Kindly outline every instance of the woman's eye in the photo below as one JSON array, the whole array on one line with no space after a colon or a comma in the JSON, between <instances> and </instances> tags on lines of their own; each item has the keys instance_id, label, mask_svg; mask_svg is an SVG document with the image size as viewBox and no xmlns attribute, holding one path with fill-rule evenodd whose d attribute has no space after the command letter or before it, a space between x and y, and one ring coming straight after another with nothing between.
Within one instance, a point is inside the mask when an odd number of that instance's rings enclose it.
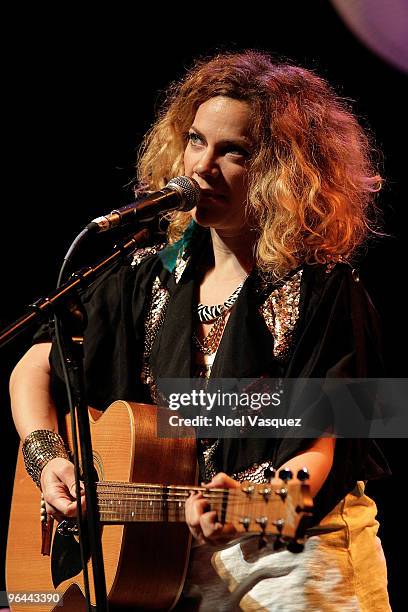
<instances>
[{"instance_id":1,"label":"woman's eye","mask_svg":"<svg viewBox=\"0 0 408 612\"><path fill-rule=\"evenodd\" d=\"M241 159L247 159L251 156L249 152L238 145L232 143L227 145L226 145L219 149L220 154L227 155L225 154L230 154ZM202 136L194 132L189 132L187 135L188 143L193 146L202 146L206 144Z\"/></svg>"},{"instance_id":2,"label":"woman's eye","mask_svg":"<svg viewBox=\"0 0 408 612\"><path fill-rule=\"evenodd\" d=\"M193 132L189 132L191 133L188 133L188 139L190 143L195 144L200 144L202 141L199 135Z\"/></svg>"},{"instance_id":3,"label":"woman's eye","mask_svg":"<svg viewBox=\"0 0 408 612\"><path fill-rule=\"evenodd\" d=\"M234 155L242 157L247 158L250 156L249 152L239 147L231 145L231 146L226 149L226 153L230 153Z\"/></svg>"}]
</instances>

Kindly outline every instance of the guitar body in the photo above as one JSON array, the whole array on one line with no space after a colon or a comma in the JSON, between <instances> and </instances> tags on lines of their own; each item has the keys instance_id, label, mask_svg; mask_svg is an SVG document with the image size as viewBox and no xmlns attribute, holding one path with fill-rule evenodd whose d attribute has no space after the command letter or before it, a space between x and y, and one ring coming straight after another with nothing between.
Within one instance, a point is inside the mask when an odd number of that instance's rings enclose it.
<instances>
[{"instance_id":1,"label":"guitar body","mask_svg":"<svg viewBox=\"0 0 408 612\"><path fill-rule=\"evenodd\" d=\"M183 585L188 562L191 537L185 523L135 522L124 524L104 524L102 528L102 543L107 593L110 609L118 607L133 610L169 610L176 603ZM116 401L96 419L93 412L90 418L95 470L98 474L98 480L185 485L196 482L196 455L195 440L191 438L175 439L157 439L157 406ZM40 492L26 473L21 453L19 451L14 486L8 536L6 574L8 592L58 592L64 596L63 609L74 612L86 610L82 572L80 568L79 545L74 536L61 536L55 532L51 558L41 554ZM11 611L17 612L32 608L40 612L62 609L53 604L32 604L11 604ZM92 564L88 561L91 602L95 605ZM72 448L70 426L67 419L67 444ZM71 551L57 559L57 552L66 548Z\"/></svg>"}]
</instances>

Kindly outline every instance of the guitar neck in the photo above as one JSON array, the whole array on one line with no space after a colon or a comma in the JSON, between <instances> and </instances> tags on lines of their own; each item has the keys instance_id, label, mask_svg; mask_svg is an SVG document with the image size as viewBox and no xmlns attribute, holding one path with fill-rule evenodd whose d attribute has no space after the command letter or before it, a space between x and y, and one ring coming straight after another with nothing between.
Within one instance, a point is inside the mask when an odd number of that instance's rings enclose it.
<instances>
[{"instance_id":1,"label":"guitar neck","mask_svg":"<svg viewBox=\"0 0 408 612\"><path fill-rule=\"evenodd\" d=\"M169 486L120 482L108 482L98 481L97 486L97 495L100 519L102 523L154 522L185 522L185 502L191 491L200 492L207 498L212 510L216 510L222 521L226 519L226 514L229 492L223 489L213 489L209 490L201 487Z\"/></svg>"},{"instance_id":2,"label":"guitar neck","mask_svg":"<svg viewBox=\"0 0 408 612\"><path fill-rule=\"evenodd\" d=\"M242 483L241 488L227 489L210 489L192 486L142 484L129 482L101 481L97 482L97 496L100 519L102 523L120 524L138 522L154 522L158 523L185 522L185 503L191 491L200 492L208 502L208 509L216 511L219 523L231 523L238 532L259 532L294 538L298 537L298 526L303 515L308 516L313 505L308 486L299 481L284 482L275 478L271 483L260 484Z\"/></svg>"}]
</instances>

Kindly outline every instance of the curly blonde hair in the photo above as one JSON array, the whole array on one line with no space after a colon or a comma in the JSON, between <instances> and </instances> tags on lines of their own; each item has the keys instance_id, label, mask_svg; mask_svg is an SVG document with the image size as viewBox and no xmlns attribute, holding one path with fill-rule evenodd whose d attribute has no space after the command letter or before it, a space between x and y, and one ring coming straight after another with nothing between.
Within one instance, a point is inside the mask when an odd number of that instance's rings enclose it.
<instances>
[{"instance_id":1,"label":"curly blonde hair","mask_svg":"<svg viewBox=\"0 0 408 612\"><path fill-rule=\"evenodd\" d=\"M251 109L252 132L256 144L248 166L249 187L246 213L258 235L256 250L258 268L280 277L302 263L323 263L349 258L369 235L376 232L376 209L373 196L381 188L381 178L374 168L373 153L375 149L344 99L338 97L326 81L309 70L284 62L276 61L264 53L250 50L240 53L224 53L208 59L198 61L181 82L173 84L168 91L165 103L156 122L145 137L138 161L138 181L149 189L161 189L170 178L184 173L183 157L187 135L199 106L210 98L224 96L247 102ZM168 234L170 244L178 240L191 220L189 213L171 213Z\"/></svg>"}]
</instances>

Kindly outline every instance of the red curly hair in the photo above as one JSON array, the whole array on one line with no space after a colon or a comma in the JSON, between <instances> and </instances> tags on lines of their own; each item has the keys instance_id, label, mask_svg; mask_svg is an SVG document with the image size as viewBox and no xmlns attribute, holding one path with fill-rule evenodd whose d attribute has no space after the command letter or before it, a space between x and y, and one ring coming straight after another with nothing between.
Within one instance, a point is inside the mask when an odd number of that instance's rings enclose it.
<instances>
[{"instance_id":1,"label":"red curly hair","mask_svg":"<svg viewBox=\"0 0 408 612\"><path fill-rule=\"evenodd\" d=\"M286 62L276 61L264 53L250 50L240 53L225 53L209 59L198 61L182 81L171 86L163 109L156 123L145 137L138 165L138 179L150 189L161 189L170 177L183 174L183 155L187 135L199 106L212 97L224 96L247 102L251 109L252 132L255 147L248 166L249 191L246 205L248 217L257 233L257 266L279 277L303 263L322 263L350 258L371 232L376 232L374 194L381 188L381 177L374 167L373 156L375 149L346 102L336 94L327 82L313 72ZM172 243L179 238L191 219L187 213L173 213L169 226L169 239Z\"/></svg>"}]
</instances>

